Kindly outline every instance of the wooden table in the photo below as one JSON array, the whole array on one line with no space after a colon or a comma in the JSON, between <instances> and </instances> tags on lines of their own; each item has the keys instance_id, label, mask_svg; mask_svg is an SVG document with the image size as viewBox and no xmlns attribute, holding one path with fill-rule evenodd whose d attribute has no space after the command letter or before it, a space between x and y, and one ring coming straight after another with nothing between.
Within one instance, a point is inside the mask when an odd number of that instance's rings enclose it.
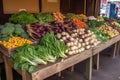
<instances>
[{"instance_id":1,"label":"wooden table","mask_svg":"<svg viewBox=\"0 0 120 80\"><path fill-rule=\"evenodd\" d=\"M86 67L86 71L85 73L87 80L92 80L92 59L94 55L96 59L97 68L99 69L99 52L100 52L112 45L115 44L115 46L114 51L112 55L115 56L115 53L117 48L115 47L119 46L114 43L118 43L116 42L120 41L120 35L118 36L117 36L111 39L105 43L103 44L101 44L91 49L87 50L84 51L84 52L71 56L70 56L67 58L63 60L59 60L54 63L49 63L49 64L45 66L46 65L41 65L37 67L37 70L31 73L25 71L19 70L16 71L21 75L22 75L23 80L42 80L46 79L46 78L51 76L64 70L76 64L85 60L87 60L86 65L87 63ZM9 59L9 57L8 52L7 52L2 48L0 48L0 51L4 54L3 56L5 64L6 74L7 80L13 80L12 70L13 66L12 62Z\"/></svg>"},{"instance_id":2,"label":"wooden table","mask_svg":"<svg viewBox=\"0 0 120 80\"><path fill-rule=\"evenodd\" d=\"M87 79L87 80L91 80L92 78L92 49L88 49L90 50L87 50L81 53L71 56L70 56L67 58L63 60L59 60L54 63L50 63L45 66L46 65L41 65L37 67L37 70L31 73L25 71L19 70L16 71L21 75L22 75L23 80L41 80L46 79L46 78L51 76L70 67L82 61L87 60L86 65L87 63L86 68L86 70L85 75ZM10 61L8 56L4 55L5 66L6 72L7 80L13 80L12 70L13 66L12 62Z\"/></svg>"},{"instance_id":3,"label":"wooden table","mask_svg":"<svg viewBox=\"0 0 120 80\"><path fill-rule=\"evenodd\" d=\"M96 66L97 71L99 68L99 53L105 49L113 45L112 50L112 51L111 55L114 59L117 52L118 54L119 48L120 42L119 44L120 39L120 35L117 36L109 40L103 44L101 44L93 48L93 52L94 60L95 63L94 63Z\"/></svg>"}]
</instances>

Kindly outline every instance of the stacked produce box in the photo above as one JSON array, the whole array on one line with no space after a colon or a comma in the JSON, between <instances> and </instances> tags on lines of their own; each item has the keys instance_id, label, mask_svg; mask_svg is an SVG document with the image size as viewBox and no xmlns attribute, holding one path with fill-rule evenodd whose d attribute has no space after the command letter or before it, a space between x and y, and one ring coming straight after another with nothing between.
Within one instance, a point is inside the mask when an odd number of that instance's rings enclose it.
<instances>
[{"instance_id":1,"label":"stacked produce box","mask_svg":"<svg viewBox=\"0 0 120 80\"><path fill-rule=\"evenodd\" d=\"M36 66L44 64L45 65L49 62L54 62L59 59L65 59L69 56L72 55L79 54L84 51L94 47L101 43L103 43L112 38L118 35L119 35L120 29L120 24L115 21L109 22L111 21L106 20L102 17L100 17L96 18L92 16L88 17L86 15L82 14L75 14L71 13L63 14L59 12L51 13L40 13L32 14L28 12L24 11L22 11L15 14L14 14L9 18L9 22L4 24L5 25L0 25L0 45L5 47L7 49L11 49L16 48L16 49L13 54L9 55L14 64L14 69L19 69L26 70L30 72L34 71L36 68ZM34 43L34 41L38 41L36 45L30 45Z\"/></svg>"}]
</instances>

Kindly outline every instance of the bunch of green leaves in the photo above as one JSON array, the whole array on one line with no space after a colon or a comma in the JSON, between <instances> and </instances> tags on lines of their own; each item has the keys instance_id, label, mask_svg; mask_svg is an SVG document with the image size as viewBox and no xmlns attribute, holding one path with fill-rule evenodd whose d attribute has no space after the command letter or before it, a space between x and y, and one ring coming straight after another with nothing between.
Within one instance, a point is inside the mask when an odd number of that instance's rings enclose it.
<instances>
[{"instance_id":1,"label":"bunch of green leaves","mask_svg":"<svg viewBox=\"0 0 120 80\"><path fill-rule=\"evenodd\" d=\"M21 11L17 13L12 15L9 19L9 21L13 23L25 25L26 24L32 23L37 21L37 20L34 16L34 15L26 11Z\"/></svg>"},{"instance_id":2,"label":"bunch of green leaves","mask_svg":"<svg viewBox=\"0 0 120 80\"><path fill-rule=\"evenodd\" d=\"M24 38L29 38L29 37L26 32L25 32L23 28L20 24L6 23L4 25L0 25L0 40L7 40L11 37L15 35L16 35L20 36Z\"/></svg>"},{"instance_id":3,"label":"bunch of green leaves","mask_svg":"<svg viewBox=\"0 0 120 80\"><path fill-rule=\"evenodd\" d=\"M95 28L96 27L100 27L100 26L105 24L105 21L101 21L93 20L89 20L91 21L87 21L86 24L90 27Z\"/></svg>"},{"instance_id":4,"label":"bunch of green leaves","mask_svg":"<svg viewBox=\"0 0 120 80\"><path fill-rule=\"evenodd\" d=\"M43 60L41 56L38 56L40 53L37 52L35 48L36 47L28 44L26 44L16 49L15 53L13 53L10 57L14 64L14 68L17 69L27 70L27 71L31 72L35 70L37 65L40 64L47 64L47 62Z\"/></svg>"},{"instance_id":5,"label":"bunch of green leaves","mask_svg":"<svg viewBox=\"0 0 120 80\"><path fill-rule=\"evenodd\" d=\"M39 13L35 14L35 15L39 22L46 23L46 22L50 22L54 21L54 17L53 17L52 13L45 12L47 13Z\"/></svg>"},{"instance_id":6,"label":"bunch of green leaves","mask_svg":"<svg viewBox=\"0 0 120 80\"><path fill-rule=\"evenodd\" d=\"M51 53L54 57L59 58L66 58L67 56L65 54L66 49L67 51L67 47L64 42L62 42L56 39L56 38L53 32L52 32L48 34L47 34L40 39L39 43L40 45L45 47L49 49L49 53Z\"/></svg>"},{"instance_id":7,"label":"bunch of green leaves","mask_svg":"<svg viewBox=\"0 0 120 80\"><path fill-rule=\"evenodd\" d=\"M106 33L102 31L97 28L89 28L89 31L90 29L93 33L94 31L94 35L95 34L97 39L101 41L103 43L109 40L109 35Z\"/></svg>"},{"instance_id":8,"label":"bunch of green leaves","mask_svg":"<svg viewBox=\"0 0 120 80\"><path fill-rule=\"evenodd\" d=\"M56 57L55 57L51 54L50 49L40 45L36 45L38 46L34 46L36 47L36 51L37 51L39 57L41 57L41 59L45 60L43 61L51 62L55 62L56 61Z\"/></svg>"}]
</instances>

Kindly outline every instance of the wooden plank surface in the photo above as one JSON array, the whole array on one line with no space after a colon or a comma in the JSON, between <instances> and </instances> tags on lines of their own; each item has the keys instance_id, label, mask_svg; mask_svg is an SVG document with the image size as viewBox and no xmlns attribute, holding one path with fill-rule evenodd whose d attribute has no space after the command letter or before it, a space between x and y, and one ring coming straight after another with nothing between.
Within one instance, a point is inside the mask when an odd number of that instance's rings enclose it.
<instances>
[{"instance_id":1,"label":"wooden plank surface","mask_svg":"<svg viewBox=\"0 0 120 80\"><path fill-rule=\"evenodd\" d=\"M53 75L54 74L55 74L65 69L70 67L71 66L80 62L92 56L92 50L90 49L91 50L87 50L79 54L74 55L62 61L59 61L53 64L49 64L46 66L42 66L44 67L40 66L35 72L31 73L32 75L32 80L41 80Z\"/></svg>"},{"instance_id":2,"label":"wooden plank surface","mask_svg":"<svg viewBox=\"0 0 120 80\"><path fill-rule=\"evenodd\" d=\"M102 44L100 44L93 48L93 55L95 55L100 52L112 45L117 42L120 41L120 35L119 35L115 37Z\"/></svg>"}]
</instances>

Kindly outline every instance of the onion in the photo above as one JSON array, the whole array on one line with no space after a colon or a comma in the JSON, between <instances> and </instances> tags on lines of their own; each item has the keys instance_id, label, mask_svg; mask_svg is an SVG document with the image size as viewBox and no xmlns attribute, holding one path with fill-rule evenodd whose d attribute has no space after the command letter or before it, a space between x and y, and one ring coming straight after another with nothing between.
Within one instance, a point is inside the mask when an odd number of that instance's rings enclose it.
<instances>
[{"instance_id":1,"label":"onion","mask_svg":"<svg viewBox=\"0 0 120 80\"><path fill-rule=\"evenodd\" d=\"M71 45L71 43L67 43L67 46L70 47Z\"/></svg>"},{"instance_id":2,"label":"onion","mask_svg":"<svg viewBox=\"0 0 120 80\"><path fill-rule=\"evenodd\" d=\"M70 40L73 41L74 41L74 38L71 37Z\"/></svg>"},{"instance_id":3,"label":"onion","mask_svg":"<svg viewBox=\"0 0 120 80\"><path fill-rule=\"evenodd\" d=\"M82 47L81 50L82 51L84 51L86 49Z\"/></svg>"},{"instance_id":4,"label":"onion","mask_svg":"<svg viewBox=\"0 0 120 80\"><path fill-rule=\"evenodd\" d=\"M66 50L65 53L68 53L70 51Z\"/></svg>"},{"instance_id":5,"label":"onion","mask_svg":"<svg viewBox=\"0 0 120 80\"><path fill-rule=\"evenodd\" d=\"M84 43L87 45L90 43L88 41Z\"/></svg>"},{"instance_id":6,"label":"onion","mask_svg":"<svg viewBox=\"0 0 120 80\"><path fill-rule=\"evenodd\" d=\"M76 35L75 34L71 34L71 37L75 37Z\"/></svg>"},{"instance_id":7,"label":"onion","mask_svg":"<svg viewBox=\"0 0 120 80\"><path fill-rule=\"evenodd\" d=\"M80 48L81 47L81 43L78 43L78 47Z\"/></svg>"},{"instance_id":8,"label":"onion","mask_svg":"<svg viewBox=\"0 0 120 80\"><path fill-rule=\"evenodd\" d=\"M64 36L64 37L61 38L64 40L68 39Z\"/></svg>"},{"instance_id":9,"label":"onion","mask_svg":"<svg viewBox=\"0 0 120 80\"><path fill-rule=\"evenodd\" d=\"M81 39L79 39L79 42L83 42L83 40Z\"/></svg>"},{"instance_id":10,"label":"onion","mask_svg":"<svg viewBox=\"0 0 120 80\"><path fill-rule=\"evenodd\" d=\"M66 38L70 38L69 33L67 36L66 34Z\"/></svg>"},{"instance_id":11,"label":"onion","mask_svg":"<svg viewBox=\"0 0 120 80\"><path fill-rule=\"evenodd\" d=\"M61 38L61 34L59 33L56 35L59 40Z\"/></svg>"},{"instance_id":12,"label":"onion","mask_svg":"<svg viewBox=\"0 0 120 80\"><path fill-rule=\"evenodd\" d=\"M73 32L77 32L77 30L73 30Z\"/></svg>"},{"instance_id":13,"label":"onion","mask_svg":"<svg viewBox=\"0 0 120 80\"><path fill-rule=\"evenodd\" d=\"M63 36L67 34L66 32L63 32L61 33Z\"/></svg>"},{"instance_id":14,"label":"onion","mask_svg":"<svg viewBox=\"0 0 120 80\"><path fill-rule=\"evenodd\" d=\"M61 39L59 40L63 42L65 40Z\"/></svg>"},{"instance_id":15,"label":"onion","mask_svg":"<svg viewBox=\"0 0 120 80\"><path fill-rule=\"evenodd\" d=\"M72 51L70 51L66 54L70 55L73 55Z\"/></svg>"},{"instance_id":16,"label":"onion","mask_svg":"<svg viewBox=\"0 0 120 80\"><path fill-rule=\"evenodd\" d=\"M89 45L84 48L89 49L90 49L90 45Z\"/></svg>"},{"instance_id":17,"label":"onion","mask_svg":"<svg viewBox=\"0 0 120 80\"><path fill-rule=\"evenodd\" d=\"M82 46L85 46L85 43L82 43Z\"/></svg>"}]
</instances>

